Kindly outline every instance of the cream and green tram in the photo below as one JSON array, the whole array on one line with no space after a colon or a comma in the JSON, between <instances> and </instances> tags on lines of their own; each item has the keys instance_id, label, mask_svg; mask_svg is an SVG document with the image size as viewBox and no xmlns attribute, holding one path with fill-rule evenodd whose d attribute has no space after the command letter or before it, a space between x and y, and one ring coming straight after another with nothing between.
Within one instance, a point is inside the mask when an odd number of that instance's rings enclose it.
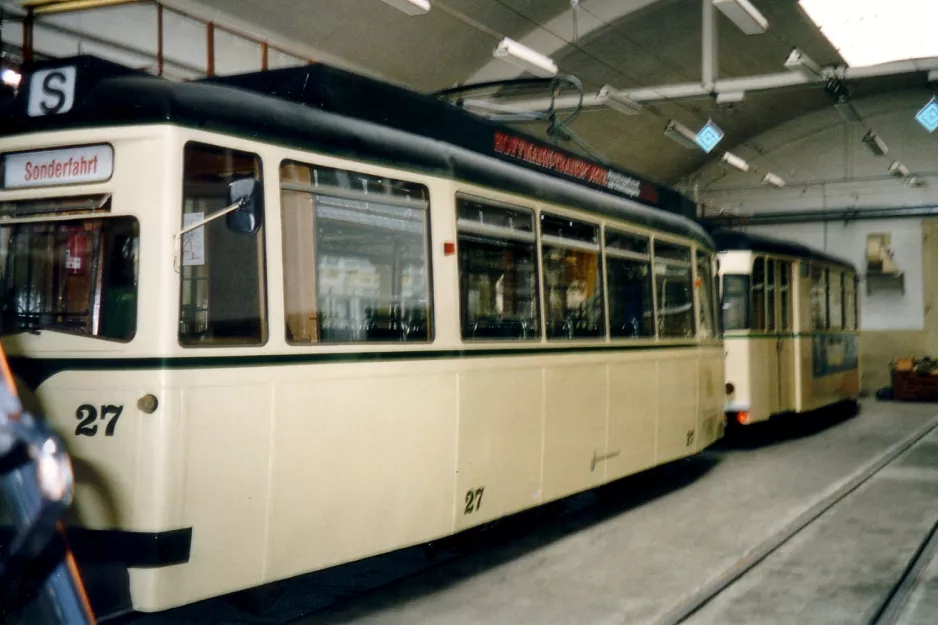
<instances>
[{"instance_id":1,"label":"cream and green tram","mask_svg":"<svg viewBox=\"0 0 938 625\"><path fill-rule=\"evenodd\" d=\"M722 321L726 352L726 412L730 423L744 425L760 422L784 413L803 413L840 403L856 401L859 395L857 275L855 267L848 262L802 245L719 228L711 233L717 247L722 300Z\"/></svg>"},{"instance_id":2,"label":"cream and green tram","mask_svg":"<svg viewBox=\"0 0 938 625\"><path fill-rule=\"evenodd\" d=\"M24 72L22 87L0 118L4 182L0 192L3 341L16 375L68 443L76 476L76 505L67 533L82 570L141 611L156 611L443 537L703 450L723 435L723 345L715 326L715 250L708 234L690 219L439 140L325 111L293 99L212 80L176 83L82 56ZM315 67L269 72L262 79L290 87L310 83Z\"/></svg>"}]
</instances>

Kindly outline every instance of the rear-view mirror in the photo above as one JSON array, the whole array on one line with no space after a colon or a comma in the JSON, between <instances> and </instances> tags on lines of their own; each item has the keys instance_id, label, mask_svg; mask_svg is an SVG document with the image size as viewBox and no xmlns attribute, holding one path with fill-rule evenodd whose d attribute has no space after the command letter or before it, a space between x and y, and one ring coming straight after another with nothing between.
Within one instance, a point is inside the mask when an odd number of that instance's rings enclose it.
<instances>
[{"instance_id":1,"label":"rear-view mirror","mask_svg":"<svg viewBox=\"0 0 938 625\"><path fill-rule=\"evenodd\" d=\"M262 224L263 213L262 206L262 193L260 183L253 178L240 178L229 183L228 192L228 202L229 206L237 203L241 206L226 215L226 224L229 230L241 234L253 235L257 233Z\"/></svg>"}]
</instances>

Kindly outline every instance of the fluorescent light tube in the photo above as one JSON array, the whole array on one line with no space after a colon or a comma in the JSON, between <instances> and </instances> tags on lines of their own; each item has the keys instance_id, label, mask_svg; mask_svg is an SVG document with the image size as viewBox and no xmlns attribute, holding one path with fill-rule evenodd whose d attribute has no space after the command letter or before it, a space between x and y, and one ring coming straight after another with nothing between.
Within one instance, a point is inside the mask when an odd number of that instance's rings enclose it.
<instances>
[{"instance_id":1,"label":"fluorescent light tube","mask_svg":"<svg viewBox=\"0 0 938 625\"><path fill-rule=\"evenodd\" d=\"M905 178L910 176L910 170L899 161L894 161L890 166L888 171L892 175L899 178Z\"/></svg>"},{"instance_id":2,"label":"fluorescent light tube","mask_svg":"<svg viewBox=\"0 0 938 625\"><path fill-rule=\"evenodd\" d=\"M699 146L696 142L696 133L685 126L671 119L667 125L664 132L665 136L686 148L698 150Z\"/></svg>"},{"instance_id":3,"label":"fluorescent light tube","mask_svg":"<svg viewBox=\"0 0 938 625\"><path fill-rule=\"evenodd\" d=\"M784 66L791 71L802 75L810 80L819 80L824 78L823 71L819 65L796 48L794 48L785 62Z\"/></svg>"},{"instance_id":4,"label":"fluorescent light tube","mask_svg":"<svg viewBox=\"0 0 938 625\"><path fill-rule=\"evenodd\" d=\"M765 175L762 180L762 184L769 185L779 188L783 188L787 183L779 176L770 172Z\"/></svg>"},{"instance_id":5,"label":"fluorescent light tube","mask_svg":"<svg viewBox=\"0 0 938 625\"><path fill-rule=\"evenodd\" d=\"M744 172L748 172L750 168L749 164L744 160L734 155L729 152L725 152L722 156L721 161L736 169Z\"/></svg>"},{"instance_id":6,"label":"fluorescent light tube","mask_svg":"<svg viewBox=\"0 0 938 625\"><path fill-rule=\"evenodd\" d=\"M428 13L430 9L430 0L381 0L389 5L394 7L408 15L413 16L422 15Z\"/></svg>"},{"instance_id":7,"label":"fluorescent light tube","mask_svg":"<svg viewBox=\"0 0 938 625\"><path fill-rule=\"evenodd\" d=\"M874 132L870 129L865 135L862 140L865 145L877 156L885 156L888 152L888 148L884 141Z\"/></svg>"},{"instance_id":8,"label":"fluorescent light tube","mask_svg":"<svg viewBox=\"0 0 938 625\"><path fill-rule=\"evenodd\" d=\"M603 105L607 107L618 111L626 115L636 115L640 113L642 109L642 105L622 93L617 91L609 85L605 85L600 90L598 94L598 101Z\"/></svg>"},{"instance_id":9,"label":"fluorescent light tube","mask_svg":"<svg viewBox=\"0 0 938 625\"><path fill-rule=\"evenodd\" d=\"M558 72L558 67L549 57L545 56L526 46L506 37L498 45L493 52L494 57L512 64L532 74L542 77L554 77Z\"/></svg>"},{"instance_id":10,"label":"fluorescent light tube","mask_svg":"<svg viewBox=\"0 0 938 625\"><path fill-rule=\"evenodd\" d=\"M766 32L769 24L767 19L747 0L713 0L714 6L718 9L727 17L743 32L748 35L762 34Z\"/></svg>"},{"instance_id":11,"label":"fluorescent light tube","mask_svg":"<svg viewBox=\"0 0 938 625\"><path fill-rule=\"evenodd\" d=\"M721 104L728 103L735 103L743 101L745 98L745 91L739 91L737 92L728 92L718 93L716 97L716 102Z\"/></svg>"}]
</instances>

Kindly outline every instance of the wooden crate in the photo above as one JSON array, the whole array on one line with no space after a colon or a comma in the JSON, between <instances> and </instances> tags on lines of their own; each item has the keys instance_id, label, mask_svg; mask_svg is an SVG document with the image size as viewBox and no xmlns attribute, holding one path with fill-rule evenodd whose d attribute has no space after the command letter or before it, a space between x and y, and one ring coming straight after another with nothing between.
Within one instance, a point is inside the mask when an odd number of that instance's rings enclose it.
<instances>
[{"instance_id":1,"label":"wooden crate","mask_svg":"<svg viewBox=\"0 0 938 625\"><path fill-rule=\"evenodd\" d=\"M938 376L934 372L926 373L918 373L914 371L907 371L893 370L893 397L898 400L913 401L938 401Z\"/></svg>"}]
</instances>

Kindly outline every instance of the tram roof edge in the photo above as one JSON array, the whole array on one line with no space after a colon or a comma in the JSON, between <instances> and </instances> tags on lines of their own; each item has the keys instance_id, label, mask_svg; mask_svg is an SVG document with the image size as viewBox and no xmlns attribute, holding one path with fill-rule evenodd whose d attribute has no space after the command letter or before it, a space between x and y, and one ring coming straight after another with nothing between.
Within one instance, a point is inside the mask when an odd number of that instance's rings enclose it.
<instances>
[{"instance_id":1,"label":"tram roof edge","mask_svg":"<svg viewBox=\"0 0 938 625\"><path fill-rule=\"evenodd\" d=\"M490 121L441 99L321 63L304 66L206 78L201 81L240 87L347 116L388 126L444 142L641 203L645 205L696 219L696 204L672 188L542 141L508 126Z\"/></svg>"},{"instance_id":2,"label":"tram roof edge","mask_svg":"<svg viewBox=\"0 0 938 625\"><path fill-rule=\"evenodd\" d=\"M729 251L750 251L809 259L815 261L837 265L855 272L857 271L856 267L850 262L842 258L828 254L806 245L778 239L762 235L758 235L720 227L710 230L710 234L716 245L718 252Z\"/></svg>"},{"instance_id":3,"label":"tram roof edge","mask_svg":"<svg viewBox=\"0 0 938 625\"><path fill-rule=\"evenodd\" d=\"M0 102L0 137L64 129L147 124L173 124L266 141L281 145L446 177L605 215L693 239L710 250L714 244L705 230L694 220L680 214L644 205L637 201L531 167L520 166L517 161L484 154L453 143L381 123L364 120L218 80L175 82L87 55L24 66L23 80L15 98ZM26 113L33 81L44 69L76 67L73 103L67 111L31 116Z\"/></svg>"}]
</instances>

